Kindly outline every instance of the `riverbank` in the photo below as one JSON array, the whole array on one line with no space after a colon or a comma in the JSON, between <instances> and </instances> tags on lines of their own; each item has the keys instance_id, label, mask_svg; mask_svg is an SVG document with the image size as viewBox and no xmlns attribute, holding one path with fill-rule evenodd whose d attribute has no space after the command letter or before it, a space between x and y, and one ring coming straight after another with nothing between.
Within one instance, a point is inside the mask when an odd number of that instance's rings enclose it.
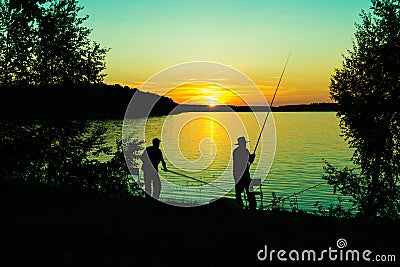
<instances>
[{"instance_id":1,"label":"riverbank","mask_svg":"<svg viewBox=\"0 0 400 267\"><path fill-rule=\"evenodd\" d=\"M257 252L266 245L271 249L301 250L308 249L320 250L330 248L337 249L336 242L339 238L347 239L347 249L370 250L375 254L397 254L398 260L400 247L398 240L400 229L398 224L374 225L354 221L344 222L333 219L306 214L296 214L285 212L258 211L254 212L239 210L218 205L195 208L181 208L164 205L157 202L143 199L126 199L108 198L73 192L57 191L44 187L34 187L2 185L0 192L0 211L2 215L1 251L0 266L30 266L34 265L47 266L143 266L236 266L271 265L269 261L261 262L257 261ZM338 264L327 260L324 264ZM280 263L275 256L274 265Z\"/></svg>"},{"instance_id":2,"label":"riverbank","mask_svg":"<svg viewBox=\"0 0 400 267\"><path fill-rule=\"evenodd\" d=\"M270 110L268 106L245 106L223 105L212 106L206 105L198 105L178 104L171 98L147 92L143 92L136 88L131 88L117 84L112 85L100 83L101 84L91 84L81 83L79 84L73 84L40 86L10 87L0 86L0 118L4 120L54 120L65 119L108 120L110 119L121 120L125 118L140 118L192 112L265 112ZM308 104L276 106L271 107L271 112L338 112L338 105L335 103L312 103ZM130 112L126 113L129 104L134 95L137 101L136 104L141 106L135 109L131 108Z\"/></svg>"}]
</instances>

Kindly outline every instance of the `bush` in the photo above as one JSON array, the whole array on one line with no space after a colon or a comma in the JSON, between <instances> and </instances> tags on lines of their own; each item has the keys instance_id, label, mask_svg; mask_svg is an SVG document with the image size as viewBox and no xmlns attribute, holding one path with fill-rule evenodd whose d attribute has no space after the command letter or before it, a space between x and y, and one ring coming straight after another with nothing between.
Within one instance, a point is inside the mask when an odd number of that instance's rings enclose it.
<instances>
[{"instance_id":1,"label":"bush","mask_svg":"<svg viewBox=\"0 0 400 267\"><path fill-rule=\"evenodd\" d=\"M12 181L21 181L27 183L41 183L60 188L65 188L108 195L126 196L131 195L141 195L141 190L133 182L129 175L129 170L125 162L123 150L128 150L132 153L138 153L143 143L133 138L122 141L117 141L116 151L112 153L112 148L105 145L105 128L100 126L93 126L89 121L53 121L15 122L0 122L0 129L2 133L0 141L0 148L3 152L0 161L0 175L3 182ZM96 158L103 154L111 157L107 162L101 162ZM135 162L131 162L131 167L135 166Z\"/></svg>"}]
</instances>

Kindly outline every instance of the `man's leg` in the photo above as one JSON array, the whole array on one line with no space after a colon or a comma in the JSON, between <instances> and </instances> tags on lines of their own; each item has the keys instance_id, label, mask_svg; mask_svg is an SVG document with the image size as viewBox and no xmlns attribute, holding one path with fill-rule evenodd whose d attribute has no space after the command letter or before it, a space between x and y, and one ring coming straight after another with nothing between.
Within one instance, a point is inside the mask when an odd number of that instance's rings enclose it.
<instances>
[{"instance_id":1,"label":"man's leg","mask_svg":"<svg viewBox=\"0 0 400 267\"><path fill-rule=\"evenodd\" d=\"M153 180L153 196L155 199L159 199L161 190L161 183L160 178L158 172L155 172Z\"/></svg>"},{"instance_id":2,"label":"man's leg","mask_svg":"<svg viewBox=\"0 0 400 267\"><path fill-rule=\"evenodd\" d=\"M247 196L247 197L249 204L249 209L252 210L256 210L257 206L255 195L255 193L254 192L250 192L250 186L251 180L249 175L248 179L246 179L245 188Z\"/></svg>"},{"instance_id":3,"label":"man's leg","mask_svg":"<svg viewBox=\"0 0 400 267\"><path fill-rule=\"evenodd\" d=\"M243 180L241 178L238 183L235 186L235 190L236 200L242 209L244 206L242 198L242 193L244 190Z\"/></svg>"},{"instance_id":4,"label":"man's leg","mask_svg":"<svg viewBox=\"0 0 400 267\"><path fill-rule=\"evenodd\" d=\"M147 195L151 196L151 177L150 170L146 170L145 172L144 170L144 179L145 191Z\"/></svg>"}]
</instances>

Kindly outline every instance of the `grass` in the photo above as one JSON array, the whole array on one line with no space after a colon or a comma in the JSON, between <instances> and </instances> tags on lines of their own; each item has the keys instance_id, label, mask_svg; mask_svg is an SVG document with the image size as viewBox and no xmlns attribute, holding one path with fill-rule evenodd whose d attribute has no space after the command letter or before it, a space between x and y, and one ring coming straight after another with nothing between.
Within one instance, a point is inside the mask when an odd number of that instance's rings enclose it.
<instances>
[{"instance_id":1,"label":"grass","mask_svg":"<svg viewBox=\"0 0 400 267\"><path fill-rule=\"evenodd\" d=\"M399 239L400 229L398 224L375 225L357 221L343 221L307 214L284 212L236 210L218 204L194 208L182 208L170 206L146 199L125 199L109 198L81 193L56 190L42 186L27 186L2 184L0 190L0 209L2 221L1 233L0 262L1 266L30 266L34 265L45 266L197 266L234 266L273 265L268 262L258 262L256 254L265 244L271 249L316 249L336 248L336 242L340 237L347 240L349 249L370 250L375 253L388 254L397 254L400 247ZM274 266L280 262L275 261Z\"/></svg>"}]
</instances>

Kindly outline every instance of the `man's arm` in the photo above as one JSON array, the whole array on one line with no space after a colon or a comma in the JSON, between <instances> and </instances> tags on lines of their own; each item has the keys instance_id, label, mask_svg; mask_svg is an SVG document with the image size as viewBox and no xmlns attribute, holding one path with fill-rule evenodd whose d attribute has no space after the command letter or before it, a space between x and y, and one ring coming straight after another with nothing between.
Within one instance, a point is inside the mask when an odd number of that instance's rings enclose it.
<instances>
[{"instance_id":1,"label":"man's arm","mask_svg":"<svg viewBox=\"0 0 400 267\"><path fill-rule=\"evenodd\" d=\"M255 158L255 153L251 154L249 156L249 162L252 163L254 162Z\"/></svg>"},{"instance_id":2,"label":"man's arm","mask_svg":"<svg viewBox=\"0 0 400 267\"><path fill-rule=\"evenodd\" d=\"M166 168L166 163L163 157L161 150L160 150L161 164L162 162L163 169L164 171L168 171L167 166Z\"/></svg>"}]
</instances>

